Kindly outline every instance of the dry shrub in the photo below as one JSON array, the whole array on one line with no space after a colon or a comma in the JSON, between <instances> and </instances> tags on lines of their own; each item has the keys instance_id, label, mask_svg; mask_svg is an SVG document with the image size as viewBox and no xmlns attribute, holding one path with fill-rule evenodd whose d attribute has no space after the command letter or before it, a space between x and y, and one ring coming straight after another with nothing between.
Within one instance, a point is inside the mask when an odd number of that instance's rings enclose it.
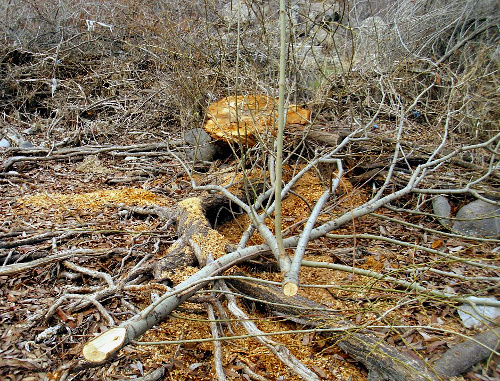
<instances>
[{"instance_id":1,"label":"dry shrub","mask_svg":"<svg viewBox=\"0 0 500 381\"><path fill-rule=\"evenodd\" d=\"M500 109L500 80L498 74L500 67L500 61L491 60L492 46L481 46L469 55L462 54L461 64L459 69L455 70L456 76L456 86L455 97L457 113L455 117L457 132L461 133L465 133L476 141L480 141L486 138L491 137L499 131Z\"/></svg>"},{"instance_id":2,"label":"dry shrub","mask_svg":"<svg viewBox=\"0 0 500 381\"><path fill-rule=\"evenodd\" d=\"M1 2L0 30L6 47L0 52L2 108L5 112L4 121L23 129L38 122L46 139L60 140L70 130L80 142L103 142L118 138L145 137L202 126L209 103L229 95L255 93L275 96L277 87L278 32L276 8L270 3L244 2L239 14L243 16L238 24L236 5L209 0L202 2L126 0L85 2L24 0L19 2ZM394 117L399 100L406 107L433 81L440 82L418 102L417 109L429 127L435 125L445 110L443 100L452 95L452 108L459 111L453 117L456 131L477 137L491 134L498 116L497 66L495 45L498 41L498 4L488 0L446 2L440 1L362 2L354 0L347 2L332 2L314 10L290 8L289 52L287 89L292 103L302 104L313 101L315 109L351 125L354 121L368 122L378 110L389 119ZM382 94L388 94L381 107Z\"/></svg>"},{"instance_id":3,"label":"dry shrub","mask_svg":"<svg viewBox=\"0 0 500 381\"><path fill-rule=\"evenodd\" d=\"M500 19L500 6L498 2L487 0L451 1L360 1L352 0L344 21L350 32L336 33L331 50L323 49L324 59L314 97L317 108L351 124L366 124L378 113L377 124L385 120L393 121L407 108L419 97L414 109L404 112L410 118L414 117L433 131L441 129L446 117L450 115L450 126L456 140L461 141L472 138L480 140L491 136L498 131L498 77L497 73L500 62L498 54ZM351 38L353 45L351 52L347 47ZM425 90L434 83L433 89Z\"/></svg>"}]
</instances>

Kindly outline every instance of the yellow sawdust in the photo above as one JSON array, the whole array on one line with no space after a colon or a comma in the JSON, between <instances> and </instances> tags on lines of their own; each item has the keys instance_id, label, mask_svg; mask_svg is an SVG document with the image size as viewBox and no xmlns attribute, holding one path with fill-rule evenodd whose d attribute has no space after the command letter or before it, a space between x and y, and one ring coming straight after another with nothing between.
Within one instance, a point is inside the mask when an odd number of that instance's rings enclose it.
<instances>
[{"instance_id":1,"label":"yellow sawdust","mask_svg":"<svg viewBox=\"0 0 500 381\"><path fill-rule=\"evenodd\" d=\"M311 210L324 192L325 188L315 171L310 171L302 176L293 188L293 192L282 200L282 226L284 230L290 228L289 234L295 234L299 233L309 215ZM366 196L354 187L349 181L342 179L337 193L333 196L335 209L351 208L358 205L366 201ZM241 236L242 232L246 229L250 222L249 218L246 214L242 214L231 221L219 227L218 231L232 243L237 243ZM256 170L246 175L252 180L257 179L262 176L262 171ZM257 234L254 234L249 244L262 244L262 238ZM238 181L242 179L243 175L241 173L233 177L228 176L224 185L228 185L230 180ZM293 168L288 167L283 175L285 179L291 179ZM323 214L318 218L318 222L322 223L332 218L327 214ZM266 219L266 225L274 232L274 222L270 219ZM230 189L232 192L236 192L237 185L233 185ZM299 166L297 170L302 169Z\"/></svg>"},{"instance_id":2,"label":"yellow sawdust","mask_svg":"<svg viewBox=\"0 0 500 381\"><path fill-rule=\"evenodd\" d=\"M175 312L176 318L170 318L154 328L147 331L142 337L142 341L160 341L169 340L198 339L210 337L211 334L209 325L206 321L206 316L192 313ZM172 357L178 350L178 345L165 345L161 346L154 346L148 347L149 354L145 361L146 366L151 365L153 366L160 363L168 363L172 361ZM196 348L197 351L204 351L211 352L213 349L213 344L209 342L204 343L190 344L183 345L183 349L192 349ZM192 305L185 303L183 308L190 308ZM198 310L200 306L193 306L192 308ZM183 357L181 353L178 353L179 357ZM188 369L184 369L183 373L188 371Z\"/></svg>"},{"instance_id":3,"label":"yellow sawdust","mask_svg":"<svg viewBox=\"0 0 500 381\"><path fill-rule=\"evenodd\" d=\"M38 208L48 208L60 206L74 208L82 210L97 210L109 204L141 205L142 206L155 204L164 206L172 204L169 200L146 190L138 188L126 188L117 190L102 190L86 193L75 194L45 193L41 193L29 196L21 197L17 199L18 204L25 207Z\"/></svg>"},{"instance_id":4,"label":"yellow sawdust","mask_svg":"<svg viewBox=\"0 0 500 381\"><path fill-rule=\"evenodd\" d=\"M169 279L176 285L182 282L199 271L199 268L194 267L190 266L186 266L186 267L176 269L172 272L170 272L167 274L162 274L168 276Z\"/></svg>"},{"instance_id":5,"label":"yellow sawdust","mask_svg":"<svg viewBox=\"0 0 500 381\"><path fill-rule=\"evenodd\" d=\"M343 360L339 354L336 359L332 368L332 353L342 353L338 350L330 350L321 352L315 347L323 341L319 336L308 342L304 342L306 334L288 334L269 337L273 341L285 346L301 361L306 365L314 369L320 369L330 379L352 378L358 380L366 380L365 376L354 364ZM271 379L302 380L268 350L254 338L247 338L238 340L222 341L223 353L223 363L227 368L237 370L232 365L238 360L257 367L256 372ZM210 338L211 334L206 315L184 312L175 312L175 318L171 318L145 333L142 338L145 341L154 341ZM171 373L172 379L189 379L190 372L187 364L192 363L191 353L210 355L213 351L213 343L209 342L184 344L183 350L179 352L177 344L148 347L148 355L144 359L144 367L155 366L159 363L171 363L175 354L177 363L184 363L184 366L176 366ZM294 329L294 325L286 322L268 318L256 312L260 319L255 321L258 327L264 332L288 331ZM205 362L211 369L198 379L215 379L215 373L211 358L204 358ZM235 335L246 335L247 333L241 325L233 322L232 326ZM200 310L200 306L186 303L182 307ZM198 378L191 373L191 377Z\"/></svg>"},{"instance_id":6,"label":"yellow sawdust","mask_svg":"<svg viewBox=\"0 0 500 381\"><path fill-rule=\"evenodd\" d=\"M214 259L221 257L226 253L226 247L229 241L217 231L210 229L203 229L203 231L193 235L191 239L197 244L198 244L202 255L206 257L210 253ZM179 207L183 209L188 213L184 224L188 225L202 222L204 224L206 220L203 211L200 198L196 197L192 197L183 200L178 203Z\"/></svg>"},{"instance_id":7,"label":"yellow sawdust","mask_svg":"<svg viewBox=\"0 0 500 381\"><path fill-rule=\"evenodd\" d=\"M206 235L200 234L193 235L192 239L199 245L204 256L211 254L214 259L216 259L226 254L226 246L230 243L227 239L217 231L210 229Z\"/></svg>"},{"instance_id":8,"label":"yellow sawdust","mask_svg":"<svg viewBox=\"0 0 500 381\"><path fill-rule=\"evenodd\" d=\"M188 221L197 222L195 221L206 220L201 206L201 200L197 197L192 197L183 200L178 203L179 207L185 209L188 213L188 218L187 216Z\"/></svg>"}]
</instances>

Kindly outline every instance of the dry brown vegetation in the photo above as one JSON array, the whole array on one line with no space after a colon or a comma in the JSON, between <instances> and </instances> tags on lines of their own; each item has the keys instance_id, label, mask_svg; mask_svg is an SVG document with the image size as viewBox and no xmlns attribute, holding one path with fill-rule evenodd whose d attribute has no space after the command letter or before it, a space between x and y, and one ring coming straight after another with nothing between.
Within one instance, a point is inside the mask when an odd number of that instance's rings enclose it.
<instances>
[{"instance_id":1,"label":"dry brown vegetation","mask_svg":"<svg viewBox=\"0 0 500 381\"><path fill-rule=\"evenodd\" d=\"M86 1L24 0L16 2L0 1L0 110L0 320L0 378L8 380L81 380L154 379L185 380L275 380L316 379L355 380L395 378L394 373L377 373L372 364L343 342L367 334L423 367L409 379L444 379L451 375L438 361L451 347L484 331L499 336L498 320L484 318L481 327L465 328L458 314L465 302L483 308L469 296L497 298L500 277L499 236L479 237L460 234L437 217L431 203L439 195L448 195L452 217L463 206L478 198L498 207L500 196L500 90L499 9L495 1L376 1L323 2L314 9L289 7L287 102L312 111L308 125L291 124L285 131L284 185L297 180L283 199L282 221L288 255L293 257L299 236L326 189L335 188L316 218L299 275L299 295L308 299L285 299L285 310L253 295L245 282L251 279L271 282L269 293L280 291L284 277L272 252L272 207L274 134L261 134L249 145L217 141L215 158L193 162L193 148L184 141L184 133L205 125L210 104L230 95L277 97L279 46L277 3L250 1L233 2L197 1ZM136 317L164 295L188 299L136 340L164 344L142 345L134 340L100 365L85 360L81 350L93 338ZM482 359L460 359L466 366L455 379L490 380L500 377L499 354L495 339ZM194 278L215 259L222 267L209 275L222 276L180 291L176 287ZM257 219L243 209L255 203L263 225L242 244L242 238ZM298 361L288 364L272 350L286 347ZM247 337L252 327L243 322L253 322L263 332L276 336ZM225 264L223 259L239 250L249 257ZM499 309L499 301L485 302Z\"/></svg>"}]
</instances>

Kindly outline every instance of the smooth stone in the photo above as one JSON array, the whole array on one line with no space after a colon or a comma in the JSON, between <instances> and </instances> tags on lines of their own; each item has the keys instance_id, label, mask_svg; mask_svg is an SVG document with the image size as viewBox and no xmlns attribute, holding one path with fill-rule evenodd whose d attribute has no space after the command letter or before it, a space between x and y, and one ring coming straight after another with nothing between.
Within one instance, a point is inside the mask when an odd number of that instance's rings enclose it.
<instances>
[{"instance_id":1,"label":"smooth stone","mask_svg":"<svg viewBox=\"0 0 500 381\"><path fill-rule=\"evenodd\" d=\"M197 128L187 131L184 135L184 139L186 143L194 147L208 143L212 140L210 136L206 131L201 128Z\"/></svg>"},{"instance_id":2,"label":"smooth stone","mask_svg":"<svg viewBox=\"0 0 500 381\"><path fill-rule=\"evenodd\" d=\"M459 233L472 236L485 237L496 237L500 236L500 206L488 203L481 200L476 200L464 206L457 212L456 216L457 220L453 223L453 230Z\"/></svg>"},{"instance_id":3,"label":"smooth stone","mask_svg":"<svg viewBox=\"0 0 500 381\"><path fill-rule=\"evenodd\" d=\"M34 146L31 142L24 140L25 141L21 141L19 147L25 149L29 149L34 148Z\"/></svg>"},{"instance_id":4,"label":"smooth stone","mask_svg":"<svg viewBox=\"0 0 500 381\"><path fill-rule=\"evenodd\" d=\"M432 199L432 204L434 213L437 217L439 222L446 227L450 227L451 223L449 219L451 212L451 207L447 198L441 195Z\"/></svg>"},{"instance_id":5,"label":"smooth stone","mask_svg":"<svg viewBox=\"0 0 500 381\"><path fill-rule=\"evenodd\" d=\"M2 138L0 141L0 148L6 148L10 147L10 143L9 142L6 138Z\"/></svg>"},{"instance_id":6,"label":"smooth stone","mask_svg":"<svg viewBox=\"0 0 500 381\"><path fill-rule=\"evenodd\" d=\"M192 147L186 149L186 155L189 160L200 161L213 161L217 151L216 147L211 144L211 138L209 134L201 128L197 128L187 131L184 135L184 141Z\"/></svg>"},{"instance_id":7,"label":"smooth stone","mask_svg":"<svg viewBox=\"0 0 500 381\"><path fill-rule=\"evenodd\" d=\"M186 155L189 160L200 161L209 161L207 162L213 161L215 156L217 152L216 148L210 144L204 144L206 145L195 147L191 147L186 150Z\"/></svg>"}]
</instances>

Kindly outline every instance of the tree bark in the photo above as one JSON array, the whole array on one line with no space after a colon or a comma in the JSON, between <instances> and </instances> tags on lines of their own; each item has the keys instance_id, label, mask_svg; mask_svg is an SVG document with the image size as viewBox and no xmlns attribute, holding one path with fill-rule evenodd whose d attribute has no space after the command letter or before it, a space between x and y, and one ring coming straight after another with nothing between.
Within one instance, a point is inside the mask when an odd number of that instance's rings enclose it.
<instances>
[{"instance_id":1,"label":"tree bark","mask_svg":"<svg viewBox=\"0 0 500 381\"><path fill-rule=\"evenodd\" d=\"M498 351L500 348L500 328L490 329L474 336L472 341L470 339L453 346L444 353L434 364L434 370L440 375L447 377L452 377L460 375L476 364L486 359L491 356L493 351Z\"/></svg>"}]
</instances>

